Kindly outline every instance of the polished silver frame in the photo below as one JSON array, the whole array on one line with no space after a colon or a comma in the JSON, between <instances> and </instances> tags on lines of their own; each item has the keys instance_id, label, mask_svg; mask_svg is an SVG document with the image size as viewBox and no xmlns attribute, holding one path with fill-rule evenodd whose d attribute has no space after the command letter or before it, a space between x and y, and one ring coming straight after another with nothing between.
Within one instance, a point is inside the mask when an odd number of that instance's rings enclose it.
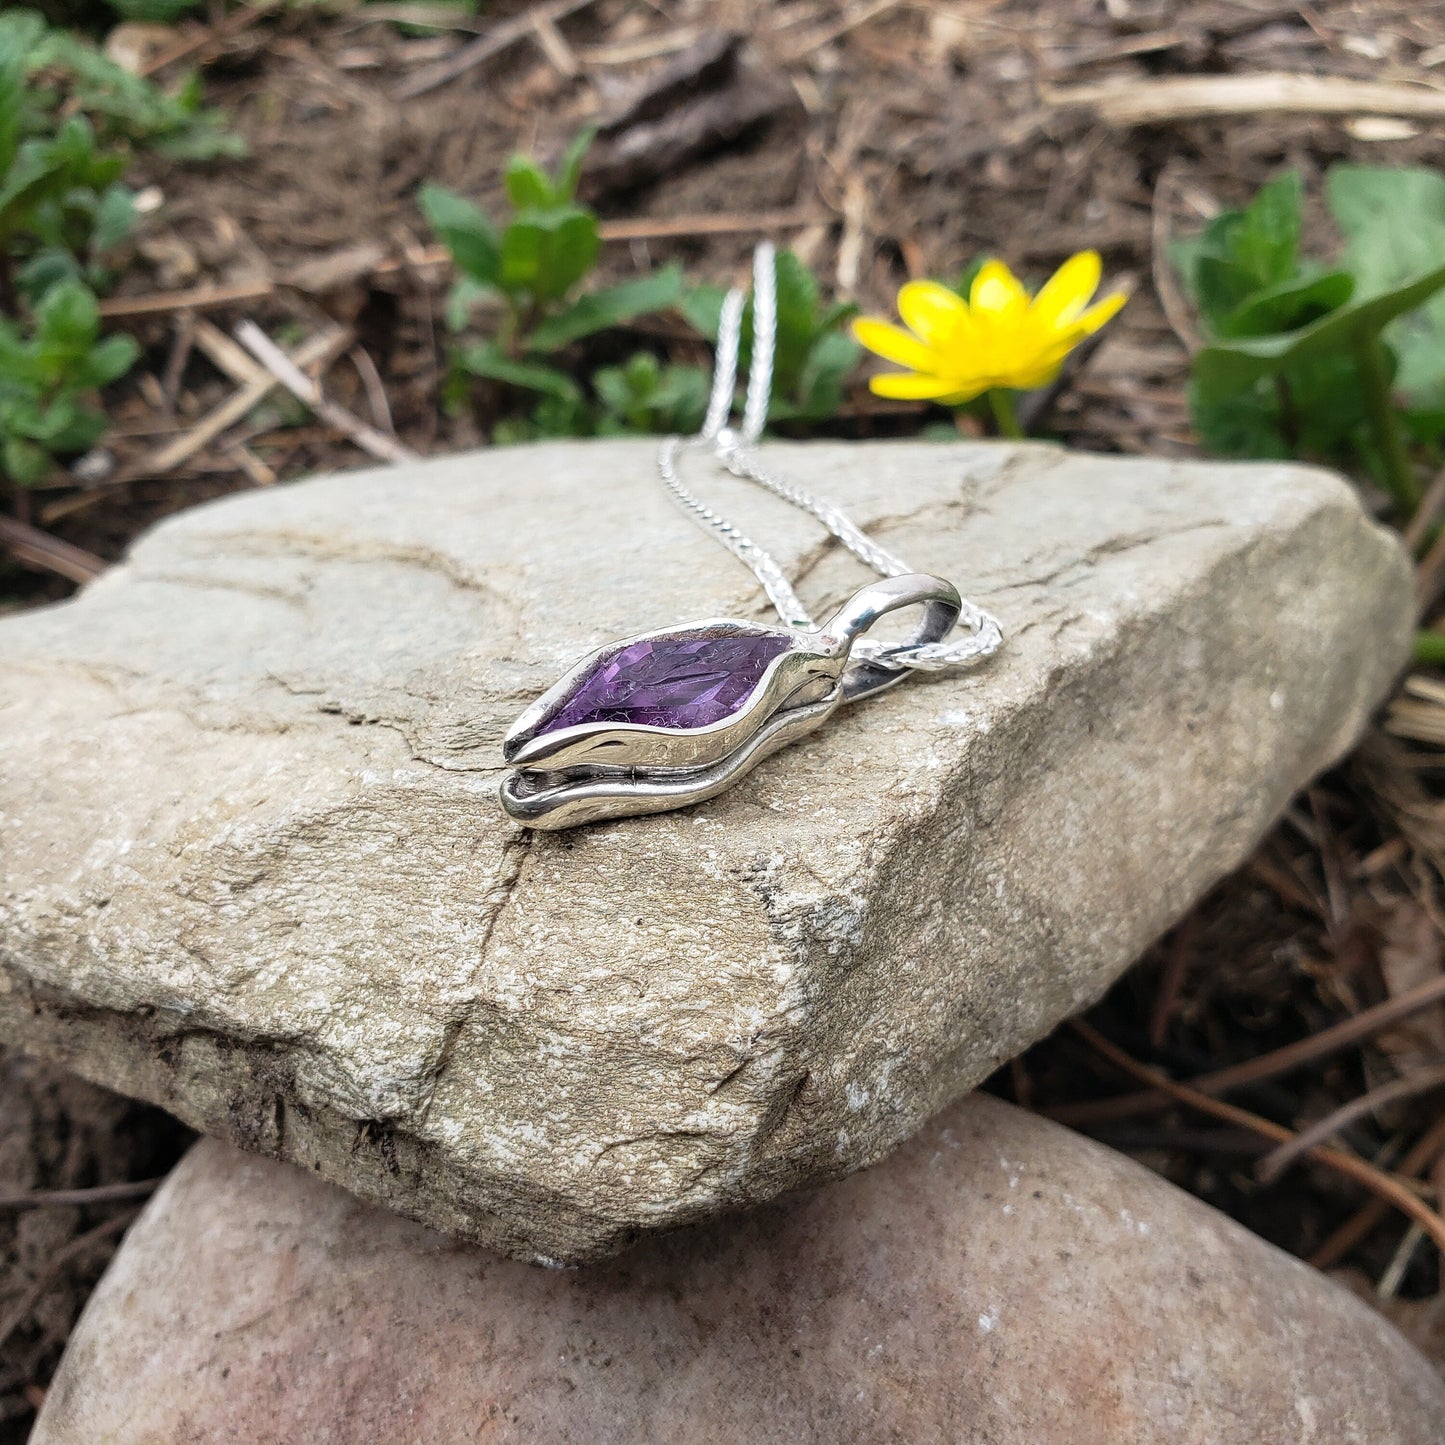
<instances>
[{"instance_id":1,"label":"polished silver frame","mask_svg":"<svg viewBox=\"0 0 1445 1445\"><path fill-rule=\"evenodd\" d=\"M500 797L508 816L530 828L552 830L618 817L666 811L715 797L765 758L820 726L837 707L890 687L907 675L905 669L874 660L856 661L851 656L854 643L883 615L904 607L922 606L924 616L904 646L937 643L953 629L963 605L955 588L945 580L923 574L908 574L865 585L821 629L797 631L726 619L711 619L647 632L601 647L582 659L520 715L503 742L503 758L516 768L503 778ZM773 659L738 712L702 728L672 729L637 724L589 723L549 732L540 731L593 669L624 648L644 640L725 633L783 636L790 648Z\"/></svg>"}]
</instances>

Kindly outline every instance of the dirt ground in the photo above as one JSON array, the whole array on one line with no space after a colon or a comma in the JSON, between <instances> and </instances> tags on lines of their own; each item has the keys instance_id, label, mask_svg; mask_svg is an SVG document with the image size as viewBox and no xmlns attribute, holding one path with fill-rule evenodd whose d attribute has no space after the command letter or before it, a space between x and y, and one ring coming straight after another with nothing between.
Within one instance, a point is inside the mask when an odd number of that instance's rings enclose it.
<instances>
[{"instance_id":1,"label":"dirt ground","mask_svg":"<svg viewBox=\"0 0 1445 1445\"><path fill-rule=\"evenodd\" d=\"M793 245L831 289L881 313L907 276L951 276L985 250L1038 279L1074 251L1093 246L1134 298L1046 423L1065 444L1098 451L1194 455L1184 388L1193 323L1166 261L1170 245L1286 167L1298 167L1315 197L1321 172L1338 159L1445 166L1445 126L1361 114L1251 113L1121 124L1111 107L1156 81L1283 72L1340 81L1445 86L1445 3L1357 0L1296 3L1151 0L601 1L530 7L550 20L445 82L428 84L475 36L407 32L357 9L249 8L179 31L215 102L250 142L249 159L195 167L146 162L153 209L109 311L146 346L145 363L115 396L108 472L34 493L16 512L87 559L64 575L0 564L0 608L56 599L158 517L207 497L369 459L337 431L274 399L161 473L146 463L236 389L197 334L250 318L286 345L340 323L356 341L325 375L326 394L413 449L430 454L486 441L497 402L482 389L460 416L439 412L446 274L413 201L418 184L433 179L499 207L501 165L514 149L554 157L584 124L606 123L584 190L613 232L602 265L611 280L675 259L696 279L737 279L760 232ZM1204 903L1089 1015L1088 1025L1132 1059L1185 1079L1249 1060L1267 1060L1230 1101L1296 1130L1445 1052L1440 1003L1378 1027L1368 1013L1442 978L1445 817L1439 798L1445 691L1421 675L1358 757L1300 799L1251 865ZM1195 1104L1115 1101L1138 1087L1089 1037L1066 1029L1002 1072L991 1086L1134 1154L1287 1249L1338 1270L1445 1363L1440 1257L1394 1210L1361 1222L1368 1195L1326 1163L1297 1163L1267 1186L1255 1172L1269 1142ZM6 1163L6 1189L140 1178L177 1143L174 1130L85 1091L34 1114L35 1158L63 1155L47 1128L85 1130L92 1113L134 1156L78 1165ZM1368 1109L1338 1137L1348 1150L1437 1204L1445 1179L1439 1092ZM88 1245L0 1348L6 1406L19 1421L44 1385L69 1321L114 1237ZM29 1298L40 1260L116 1213L17 1214L36 1236L0 1235L0 1310ZM858 384L829 434L902 434L941 419L920 406L879 402ZM630 341L688 360L703 354L683 323L645 323ZM1357 1037L1284 1067L1271 1054L1363 1016ZM745 38L732 72L699 70L700 49L726 33ZM485 5L478 30L495 36L528 6ZM1321 251L1332 239L1318 211L1310 233ZM651 87L657 118L635 119ZM671 67L683 78L670 92L656 83ZM177 31L140 53L163 57Z\"/></svg>"}]
</instances>

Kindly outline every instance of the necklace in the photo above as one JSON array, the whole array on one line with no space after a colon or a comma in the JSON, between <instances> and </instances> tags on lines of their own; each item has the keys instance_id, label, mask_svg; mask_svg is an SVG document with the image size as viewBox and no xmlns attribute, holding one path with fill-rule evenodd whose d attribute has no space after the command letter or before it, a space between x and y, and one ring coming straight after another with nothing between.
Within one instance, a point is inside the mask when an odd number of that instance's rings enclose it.
<instances>
[{"instance_id":1,"label":"necklace","mask_svg":"<svg viewBox=\"0 0 1445 1445\"><path fill-rule=\"evenodd\" d=\"M670 437L661 444L657 465L662 484L693 519L753 572L781 619L781 627L728 619L706 619L649 632L606 645L583 658L518 718L502 743L504 759L515 768L502 779L501 801L508 815L530 828L559 829L609 818L671 810L717 796L772 753L819 727L837 707L891 687L912 673L952 669L986 659L1001 646L1002 633L994 617L963 599L948 580L913 572L835 507L767 470L753 452L766 423L776 331L776 280L773 247L758 246L754 266L754 339L741 428L727 425L732 410L745 298L740 288L729 292L722 308L712 388L703 429L693 438ZM848 550L883 579L864 586L821 626L811 617L775 559L692 493L681 480L678 461L689 451L706 451L722 466L813 516ZM905 607L921 607L921 619L905 641L886 644L864 636L879 618Z\"/></svg>"}]
</instances>

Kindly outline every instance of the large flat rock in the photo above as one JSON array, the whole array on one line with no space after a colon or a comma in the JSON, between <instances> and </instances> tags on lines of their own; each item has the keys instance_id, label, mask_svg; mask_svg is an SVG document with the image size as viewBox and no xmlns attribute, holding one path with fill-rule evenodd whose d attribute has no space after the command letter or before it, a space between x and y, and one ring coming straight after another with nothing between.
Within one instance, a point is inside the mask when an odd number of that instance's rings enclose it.
<instances>
[{"instance_id":1,"label":"large flat rock","mask_svg":"<svg viewBox=\"0 0 1445 1445\"><path fill-rule=\"evenodd\" d=\"M1311 470L1075 457L1048 448L918 444L771 447L777 467L840 502L913 565L954 579L1004 621L1006 649L983 669L905 685L838 716L716 801L688 812L535 837L508 823L495 805L500 737L515 714L583 651L614 637L703 615L765 616L750 576L670 505L655 482L650 442L506 449L256 493L197 509L163 525L75 602L0 623L0 1036L105 1084L161 1103L200 1129L297 1163L431 1225L525 1257L580 1260L615 1252L644 1230L683 1223L878 1160L944 1104L1103 990L1194 897L1241 860L1295 789L1345 751L1408 652L1412 590L1404 556L1336 478ZM772 547L821 614L865 577L806 517L726 480L708 492Z\"/></svg>"},{"instance_id":2,"label":"large flat rock","mask_svg":"<svg viewBox=\"0 0 1445 1445\"><path fill-rule=\"evenodd\" d=\"M544 1271L501 1259L385 1215L303 1172L205 1142L188 1157L136 1225L75 1331L30 1445L355 1445L368 1441L429 1445L880 1445L1439 1445L1445 1384L1384 1320L1331 1282L1114 1152L996 1100L974 1096L953 1107L885 1164L808 1196L645 1244L624 1260L578 1271Z\"/></svg>"}]
</instances>

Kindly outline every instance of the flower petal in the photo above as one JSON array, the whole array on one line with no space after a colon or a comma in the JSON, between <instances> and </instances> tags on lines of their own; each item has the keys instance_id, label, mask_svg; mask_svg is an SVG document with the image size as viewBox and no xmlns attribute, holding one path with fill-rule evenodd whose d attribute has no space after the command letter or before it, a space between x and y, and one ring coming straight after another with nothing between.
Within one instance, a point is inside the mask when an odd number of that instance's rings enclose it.
<instances>
[{"instance_id":1,"label":"flower petal","mask_svg":"<svg viewBox=\"0 0 1445 1445\"><path fill-rule=\"evenodd\" d=\"M929 371L937 361L931 350L915 337L894 324L874 318L857 318L850 327L856 340L868 350L885 359L916 371Z\"/></svg>"},{"instance_id":2,"label":"flower petal","mask_svg":"<svg viewBox=\"0 0 1445 1445\"><path fill-rule=\"evenodd\" d=\"M1021 391L1031 391L1050 384L1056 379L1063 365L1063 357L1042 359L1033 367L1020 369L1009 378L1006 384L1009 388Z\"/></svg>"},{"instance_id":3,"label":"flower petal","mask_svg":"<svg viewBox=\"0 0 1445 1445\"><path fill-rule=\"evenodd\" d=\"M960 330L968 326L968 305L955 292L936 282L923 280L906 283L900 290L897 297L898 310L904 323L930 346L944 348L954 342Z\"/></svg>"},{"instance_id":4,"label":"flower petal","mask_svg":"<svg viewBox=\"0 0 1445 1445\"><path fill-rule=\"evenodd\" d=\"M970 310L976 318L1001 319L1027 307L1029 298L1023 286L1003 262L989 259L980 269L973 282L970 295Z\"/></svg>"},{"instance_id":5,"label":"flower petal","mask_svg":"<svg viewBox=\"0 0 1445 1445\"><path fill-rule=\"evenodd\" d=\"M1073 326L1084 335L1090 335L1098 331L1121 310L1128 300L1128 295L1120 291L1105 298L1079 316Z\"/></svg>"},{"instance_id":6,"label":"flower petal","mask_svg":"<svg viewBox=\"0 0 1445 1445\"><path fill-rule=\"evenodd\" d=\"M1050 328L1071 324L1080 316L1098 288L1102 273L1102 263L1098 252L1090 250L1075 254L1059 268L1034 298L1031 309L1033 316L1042 326Z\"/></svg>"},{"instance_id":7,"label":"flower petal","mask_svg":"<svg viewBox=\"0 0 1445 1445\"><path fill-rule=\"evenodd\" d=\"M892 399L913 400L966 399L984 388L970 391L968 378L932 376L906 373L892 373L871 377L869 385L875 395Z\"/></svg>"}]
</instances>

